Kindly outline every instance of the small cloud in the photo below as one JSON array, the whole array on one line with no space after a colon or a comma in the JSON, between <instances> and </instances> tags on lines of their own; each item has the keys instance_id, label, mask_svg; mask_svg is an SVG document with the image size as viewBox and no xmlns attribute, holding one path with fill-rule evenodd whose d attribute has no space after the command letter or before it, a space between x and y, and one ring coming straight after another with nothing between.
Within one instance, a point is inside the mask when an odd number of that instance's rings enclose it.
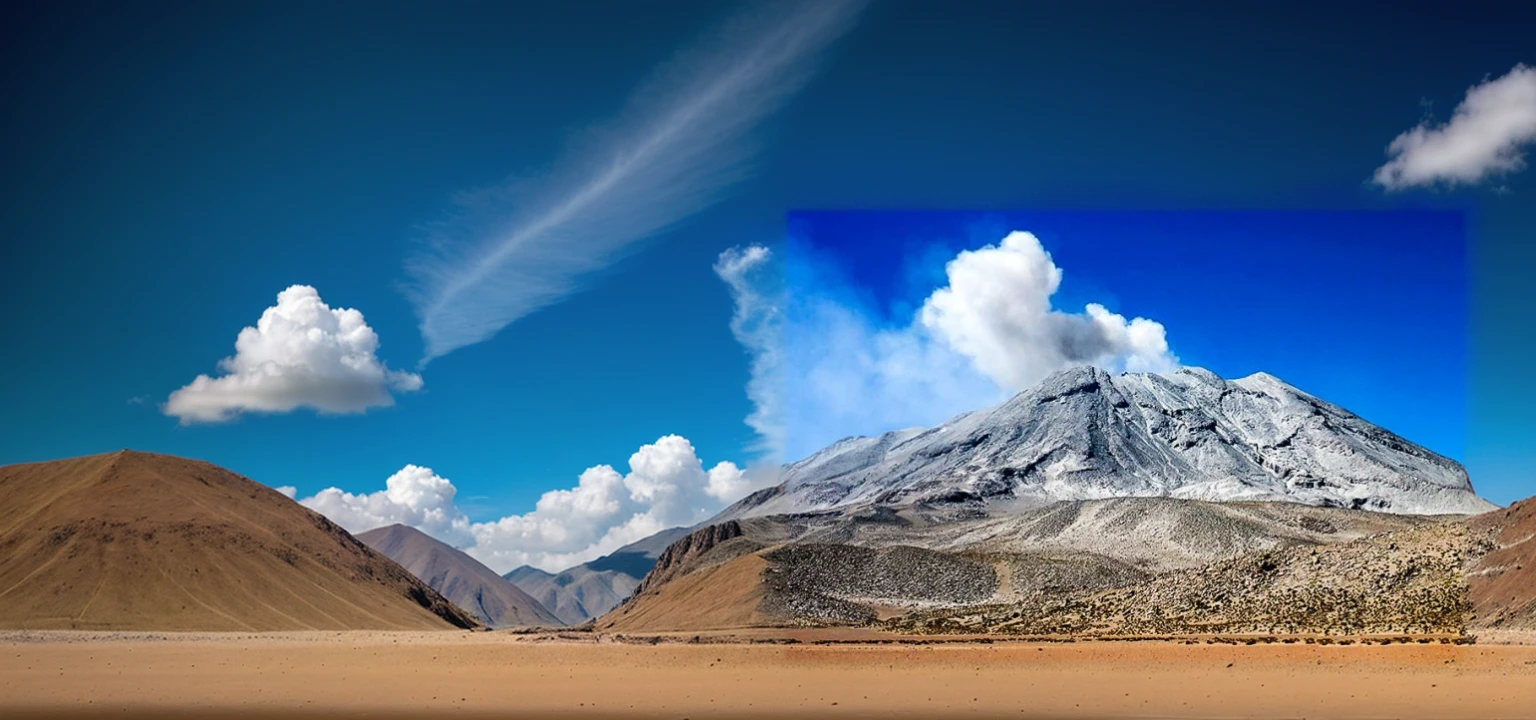
<instances>
[{"instance_id":1,"label":"small cloud","mask_svg":"<svg viewBox=\"0 0 1536 720\"><path fill-rule=\"evenodd\" d=\"M136 396L128 398L127 403L131 405L144 405L149 402L148 398L144 396Z\"/></svg>"},{"instance_id":2,"label":"small cloud","mask_svg":"<svg viewBox=\"0 0 1536 720\"><path fill-rule=\"evenodd\" d=\"M293 486L279 486L272 489L291 499L296 499L297 488Z\"/></svg>"},{"instance_id":3,"label":"small cloud","mask_svg":"<svg viewBox=\"0 0 1536 720\"><path fill-rule=\"evenodd\" d=\"M328 307L313 286L295 285L278 294L276 305L265 310L256 326L244 328L237 337L236 354L218 363L224 374L218 377L199 375L192 383L172 393L162 409L165 414L180 418L181 424L226 422L245 412L284 413L305 406L323 413L361 413L372 407L393 405L392 392L418 391L423 385L420 375L388 369L377 357L378 337L358 310Z\"/></svg>"},{"instance_id":4,"label":"small cloud","mask_svg":"<svg viewBox=\"0 0 1536 720\"><path fill-rule=\"evenodd\" d=\"M1387 149L1390 160L1374 172L1373 181L1387 190L1398 190L1416 186L1449 185L1473 185L1488 179L1519 171L1525 167L1524 149L1536 140L1536 68L1520 64L1502 77L1486 81L1469 89L1447 123L1438 126L1428 119L1394 139Z\"/></svg>"}]
</instances>

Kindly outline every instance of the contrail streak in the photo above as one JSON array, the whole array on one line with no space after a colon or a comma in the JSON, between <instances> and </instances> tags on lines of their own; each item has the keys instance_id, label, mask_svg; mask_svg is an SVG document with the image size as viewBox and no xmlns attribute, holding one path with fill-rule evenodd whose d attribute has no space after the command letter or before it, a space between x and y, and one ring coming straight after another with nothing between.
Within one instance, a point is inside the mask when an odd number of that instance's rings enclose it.
<instances>
[{"instance_id":1,"label":"contrail streak","mask_svg":"<svg viewBox=\"0 0 1536 720\"><path fill-rule=\"evenodd\" d=\"M639 242L712 205L748 175L755 150L750 131L810 79L819 54L850 27L865 0L812 0L768 4L737 18L657 72L633 97L614 125L596 132L585 148L565 154L537 184L522 183L478 191L466 197L458 216L435 229L431 250L408 261L409 290L418 312L428 360L488 339L505 326L580 289L583 278L614 263Z\"/></svg>"}]
</instances>

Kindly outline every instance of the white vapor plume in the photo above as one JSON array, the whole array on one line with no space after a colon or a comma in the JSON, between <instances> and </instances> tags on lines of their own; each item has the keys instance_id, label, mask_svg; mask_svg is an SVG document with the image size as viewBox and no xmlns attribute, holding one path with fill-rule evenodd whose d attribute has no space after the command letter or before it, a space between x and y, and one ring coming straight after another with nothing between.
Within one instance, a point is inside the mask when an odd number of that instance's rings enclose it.
<instances>
[{"instance_id":1,"label":"white vapor plume","mask_svg":"<svg viewBox=\"0 0 1536 720\"><path fill-rule=\"evenodd\" d=\"M784 437L782 398L784 391L782 339L783 325L783 277L768 248L755 245L728 249L721 253L714 267L716 274L727 284L735 306L730 326L734 336L751 356L747 394L755 406L745 422L758 434L759 440L755 449L768 455L764 459L771 463L782 460Z\"/></svg>"},{"instance_id":2,"label":"white vapor plume","mask_svg":"<svg viewBox=\"0 0 1536 720\"><path fill-rule=\"evenodd\" d=\"M1486 81L1469 89L1448 123L1436 127L1425 122L1399 135L1388 147L1389 161L1375 171L1374 182L1391 191L1416 186L1473 184L1525 168L1523 148L1536 143L1536 68L1518 64L1507 75Z\"/></svg>"},{"instance_id":3,"label":"white vapor plume","mask_svg":"<svg viewBox=\"0 0 1536 720\"><path fill-rule=\"evenodd\" d=\"M488 339L507 325L578 290L585 277L612 264L637 244L711 205L747 175L754 152L751 130L809 80L819 53L849 28L865 0L811 0L763 5L734 20L697 47L673 60L638 90L622 115L583 149L559 158L552 171L535 185L520 184L471 193L458 216L437 229L432 250L407 264L428 360Z\"/></svg>"}]
</instances>

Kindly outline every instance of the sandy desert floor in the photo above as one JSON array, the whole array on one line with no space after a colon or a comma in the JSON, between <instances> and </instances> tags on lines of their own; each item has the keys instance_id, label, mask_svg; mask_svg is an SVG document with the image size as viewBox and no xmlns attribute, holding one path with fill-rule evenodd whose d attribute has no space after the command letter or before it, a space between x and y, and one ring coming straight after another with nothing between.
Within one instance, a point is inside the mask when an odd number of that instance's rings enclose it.
<instances>
[{"instance_id":1,"label":"sandy desert floor","mask_svg":"<svg viewBox=\"0 0 1536 720\"><path fill-rule=\"evenodd\" d=\"M687 643L641 645L495 633L437 632L409 633L163 634L0 633L0 717L198 717L205 716L284 717L300 714L363 717L782 717L1114 717L1463 718L1536 717L1536 646L1420 644L1324 646L1299 643L1245 645L1162 642L1000 643L931 645Z\"/></svg>"}]
</instances>

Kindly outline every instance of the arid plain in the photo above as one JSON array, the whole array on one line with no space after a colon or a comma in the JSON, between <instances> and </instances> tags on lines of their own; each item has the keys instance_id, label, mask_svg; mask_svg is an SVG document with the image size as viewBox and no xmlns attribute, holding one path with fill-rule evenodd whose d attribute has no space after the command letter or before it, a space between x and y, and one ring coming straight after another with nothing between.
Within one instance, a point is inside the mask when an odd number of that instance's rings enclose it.
<instances>
[{"instance_id":1,"label":"arid plain","mask_svg":"<svg viewBox=\"0 0 1536 720\"><path fill-rule=\"evenodd\" d=\"M1018 642L909 644L852 634L781 631L769 635L646 639L566 633L557 635L453 631L415 632L352 631L266 634L14 632L0 637L0 694L6 717L343 715L377 717L575 715L597 717L931 717L1177 717L1501 718L1536 717L1536 645L1411 643L1377 644L1242 643L1166 641Z\"/></svg>"}]
</instances>

